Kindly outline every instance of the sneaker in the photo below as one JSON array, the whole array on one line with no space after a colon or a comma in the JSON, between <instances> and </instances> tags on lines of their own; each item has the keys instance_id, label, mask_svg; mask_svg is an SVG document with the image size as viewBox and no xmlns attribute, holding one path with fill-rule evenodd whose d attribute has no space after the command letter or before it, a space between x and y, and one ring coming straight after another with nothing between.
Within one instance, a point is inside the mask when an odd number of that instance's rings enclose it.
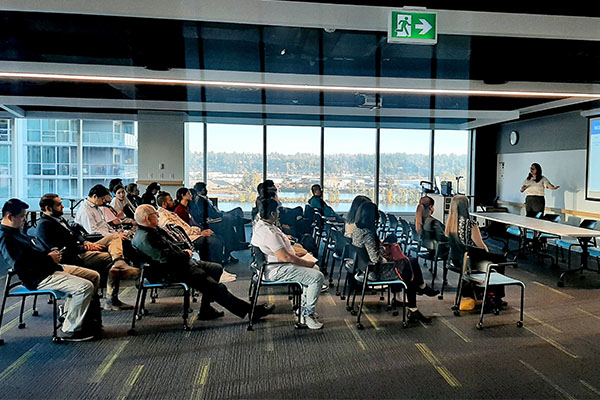
<instances>
[{"instance_id":1,"label":"sneaker","mask_svg":"<svg viewBox=\"0 0 600 400\"><path fill-rule=\"evenodd\" d=\"M300 309L298 308L292 312L295 314L293 315L298 316L300 313ZM319 318L319 315L315 310L312 315L314 315L315 318Z\"/></svg>"},{"instance_id":2,"label":"sneaker","mask_svg":"<svg viewBox=\"0 0 600 400\"><path fill-rule=\"evenodd\" d=\"M408 314L408 320L411 322L415 322L419 321L425 323L430 323L432 318L424 316L419 310L411 311L409 309Z\"/></svg>"},{"instance_id":3,"label":"sneaker","mask_svg":"<svg viewBox=\"0 0 600 400\"><path fill-rule=\"evenodd\" d=\"M275 305L271 303L267 303L260 305L255 308L253 316L253 321L257 321L273 312L275 308Z\"/></svg>"},{"instance_id":4,"label":"sneaker","mask_svg":"<svg viewBox=\"0 0 600 400\"><path fill-rule=\"evenodd\" d=\"M306 315L302 317L302 323L308 327L309 329L316 330L320 329L323 327L323 323L319 322L317 318L314 314L314 313L310 315Z\"/></svg>"},{"instance_id":5,"label":"sneaker","mask_svg":"<svg viewBox=\"0 0 600 400\"><path fill-rule=\"evenodd\" d=\"M61 340L71 342L77 342L90 341L95 339L95 335L91 334L81 331L77 331L75 332L69 333L65 333L61 336L60 337Z\"/></svg>"},{"instance_id":6,"label":"sneaker","mask_svg":"<svg viewBox=\"0 0 600 400\"><path fill-rule=\"evenodd\" d=\"M416 290L416 293L420 295L425 295L429 297L433 297L438 295L440 292L441 291L432 288L427 285L426 284L425 288L420 288Z\"/></svg>"},{"instance_id":7,"label":"sneaker","mask_svg":"<svg viewBox=\"0 0 600 400\"><path fill-rule=\"evenodd\" d=\"M121 302L118 298L116 299L107 299L105 303L104 310L109 311L111 311L132 310L134 307L131 305Z\"/></svg>"},{"instance_id":8,"label":"sneaker","mask_svg":"<svg viewBox=\"0 0 600 400\"><path fill-rule=\"evenodd\" d=\"M219 311L209 305L210 306L202 307L200 310L198 314L198 319L201 320L211 320L223 317L225 315L223 311Z\"/></svg>"},{"instance_id":9,"label":"sneaker","mask_svg":"<svg viewBox=\"0 0 600 400\"><path fill-rule=\"evenodd\" d=\"M329 291L329 285L327 284L323 284L321 288L321 293L325 293Z\"/></svg>"}]
</instances>

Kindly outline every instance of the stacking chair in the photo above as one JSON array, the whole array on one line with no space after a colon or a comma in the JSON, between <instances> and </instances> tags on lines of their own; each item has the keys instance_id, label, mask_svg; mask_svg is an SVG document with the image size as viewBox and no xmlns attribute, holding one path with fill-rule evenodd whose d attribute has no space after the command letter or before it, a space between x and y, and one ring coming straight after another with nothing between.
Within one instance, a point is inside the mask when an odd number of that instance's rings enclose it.
<instances>
[{"instance_id":1,"label":"stacking chair","mask_svg":"<svg viewBox=\"0 0 600 400\"><path fill-rule=\"evenodd\" d=\"M191 290L188 284L183 282L169 282L165 280L157 281L150 276L150 266L146 261L140 264L141 272L137 285L138 291L134 307L131 327L127 334L134 335L136 334L135 326L136 320L141 320L144 316L148 315L148 311L145 307L145 302L148 290L150 290L153 304L158 296L156 292L160 289L175 288L179 288L183 289L183 323L185 332L192 330L188 323L188 318L190 311L190 300Z\"/></svg>"},{"instance_id":2,"label":"stacking chair","mask_svg":"<svg viewBox=\"0 0 600 400\"><path fill-rule=\"evenodd\" d=\"M384 239L388 230L387 219L386 213L381 210L379 210L379 218L378 227L379 235L380 239Z\"/></svg>"},{"instance_id":3,"label":"stacking chair","mask_svg":"<svg viewBox=\"0 0 600 400\"><path fill-rule=\"evenodd\" d=\"M394 233L399 239L402 235L403 230L398 219L395 215L391 214L387 214L388 222L388 234Z\"/></svg>"},{"instance_id":4,"label":"stacking chair","mask_svg":"<svg viewBox=\"0 0 600 400\"><path fill-rule=\"evenodd\" d=\"M68 296L64 293L59 291L43 289L37 290L30 290L23 286L21 281L17 279L13 280L17 275L13 268L8 270L5 285L0 312L0 334L2 331L2 325L7 299L10 297L21 297L21 302L18 329L24 329L27 324L23 321L26 298L34 295L32 316L37 316L39 315L36 309L38 295L47 295L51 298L53 306L53 328L52 339L54 343L61 343L62 339L57 335L58 329L61 325L59 319L59 311L58 300L66 299ZM4 340L0 338L0 345L4 345Z\"/></svg>"},{"instance_id":5,"label":"stacking chair","mask_svg":"<svg viewBox=\"0 0 600 400\"><path fill-rule=\"evenodd\" d=\"M335 269L336 261L340 262L339 263L336 291L336 295L340 297L340 283L343 270L345 265L349 260L348 256L350 243L350 239L344 236L343 232L336 230L332 230L333 239L334 243L334 248L332 254L333 259L331 269L331 277L333 277L333 273ZM344 300L343 295L341 300Z\"/></svg>"},{"instance_id":6,"label":"stacking chair","mask_svg":"<svg viewBox=\"0 0 600 400\"><path fill-rule=\"evenodd\" d=\"M399 237L398 243L400 243L403 248L404 253L406 254L408 246L412 244L411 232L410 225L407 221L402 218L399 218L399 222L401 226L401 234Z\"/></svg>"},{"instance_id":7,"label":"stacking chair","mask_svg":"<svg viewBox=\"0 0 600 400\"><path fill-rule=\"evenodd\" d=\"M397 315L394 303L390 303L390 285L396 284L402 288L403 295L402 320L403 327L407 327L406 316L406 293L407 287L404 281L400 278L392 280L373 281L368 279L369 272L371 268L375 268L376 264L371 263L366 249L350 245L350 256L352 259L357 272L354 278L356 282L362 286L361 299L357 316L357 328L361 331L364 327L361 322L362 311L367 287L382 286L387 286L388 294L388 310L393 310L393 315Z\"/></svg>"},{"instance_id":8,"label":"stacking chair","mask_svg":"<svg viewBox=\"0 0 600 400\"><path fill-rule=\"evenodd\" d=\"M456 316L460 315L459 306L462 296L462 288L465 283L471 283L476 286L484 288L483 298L481 306L480 317L478 324L476 325L477 329L483 329L483 321L487 295L489 286L507 286L516 285L521 287L520 319L517 323L517 327L523 327L523 321L524 292L525 286L523 282L509 277L503 274L498 273L496 269L501 266L510 266L517 267L515 262L496 263L490 260L489 254L483 249L467 246L467 250L464 257L463 267L459 284L456 301L453 307L454 313ZM500 311L499 309L493 309L494 314L498 315Z\"/></svg>"},{"instance_id":9,"label":"stacking chair","mask_svg":"<svg viewBox=\"0 0 600 400\"><path fill-rule=\"evenodd\" d=\"M581 253L582 251L580 244L578 240L574 238L568 238L564 239L557 239L550 243L556 245L556 257L558 261L560 250L561 258L564 262L563 248L568 251L568 269L572 268L571 267L571 252ZM596 220L587 219L582 221L578 227L590 229L595 229L597 222ZM592 240L592 245L596 246L596 240L594 237ZM590 255L591 253L591 247L590 250Z\"/></svg>"},{"instance_id":10,"label":"stacking chair","mask_svg":"<svg viewBox=\"0 0 600 400\"><path fill-rule=\"evenodd\" d=\"M253 318L257 302L261 287L266 286L287 286L291 294L292 306L297 315L297 322L294 327L297 329L305 327L301 322L301 307L302 285L299 281L269 281L264 279L264 274L266 267L270 266L288 264L285 262L268 262L264 253L257 246L252 246L253 261L249 264L253 273L250 282L249 294L251 306L251 310L249 314L249 323L247 329L249 331L253 330Z\"/></svg>"},{"instance_id":11,"label":"stacking chair","mask_svg":"<svg viewBox=\"0 0 600 400\"><path fill-rule=\"evenodd\" d=\"M431 287L434 288L435 280L437 276L438 262L442 261L443 265L443 278L444 282L446 281L448 268L447 266L449 255L450 248L448 242L437 242L436 240L432 240L428 245L423 247L428 250L419 252L417 256L421 259L425 260L425 262L429 261L431 264L432 280ZM440 297L443 298L443 293Z\"/></svg>"}]
</instances>

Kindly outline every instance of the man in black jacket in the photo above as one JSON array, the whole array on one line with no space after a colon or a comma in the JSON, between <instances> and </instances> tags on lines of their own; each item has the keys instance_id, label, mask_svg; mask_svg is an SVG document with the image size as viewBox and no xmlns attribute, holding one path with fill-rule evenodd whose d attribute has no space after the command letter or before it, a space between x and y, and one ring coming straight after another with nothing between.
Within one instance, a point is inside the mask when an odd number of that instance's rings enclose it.
<instances>
[{"instance_id":1,"label":"man in black jacket","mask_svg":"<svg viewBox=\"0 0 600 400\"><path fill-rule=\"evenodd\" d=\"M199 318L205 320L221 317L225 313L215 310L210 304L213 300L240 318L244 318L250 311L251 305L247 302L231 294L226 286L219 282L223 269L220 264L193 260L191 250L182 249L175 245L168 233L158 226L158 212L150 205L141 205L136 209L135 218L139 226L132 241L133 246L150 260L150 275L155 279L163 278L172 281L182 281L199 290L203 293ZM271 313L275 307L271 304L264 304L257 307L254 314L255 319L259 319Z\"/></svg>"},{"instance_id":2,"label":"man in black jacket","mask_svg":"<svg viewBox=\"0 0 600 400\"><path fill-rule=\"evenodd\" d=\"M64 218L62 199L56 194L46 194L41 199L39 203L40 208L43 212L38 223L36 236L40 239L47 248L64 248L62 255L62 261L68 264L76 265L95 270L100 273L103 277L107 276L107 299L104 310L127 310L133 307L120 301L118 297L120 283L121 279L132 278L139 276L140 272L138 268L131 267L123 259L123 247L121 237L117 234L110 234L95 242L86 241L83 236L69 225Z\"/></svg>"},{"instance_id":3,"label":"man in black jacket","mask_svg":"<svg viewBox=\"0 0 600 400\"><path fill-rule=\"evenodd\" d=\"M94 294L97 290L100 278L99 274L95 271L79 267L59 264L62 256L61 251L54 249L49 251L45 249L33 238L21 232L26 220L28 205L18 199L9 199L2 208L2 219L0 229L0 250L5 260L10 267L15 269L24 286L31 290L42 289L56 290L71 295L62 329L65 334L64 340L80 341L93 339L95 336L83 330L84 321Z\"/></svg>"}]
</instances>

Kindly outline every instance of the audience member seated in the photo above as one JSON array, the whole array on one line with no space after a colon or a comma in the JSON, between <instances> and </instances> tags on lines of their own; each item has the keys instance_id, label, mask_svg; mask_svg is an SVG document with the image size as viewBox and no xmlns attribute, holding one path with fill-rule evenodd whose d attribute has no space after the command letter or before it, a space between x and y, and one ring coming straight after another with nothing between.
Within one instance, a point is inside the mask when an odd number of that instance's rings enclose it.
<instances>
[{"instance_id":1,"label":"audience member seated","mask_svg":"<svg viewBox=\"0 0 600 400\"><path fill-rule=\"evenodd\" d=\"M423 196L420 200L416 210L415 221L415 226L418 234L420 235L422 248L423 247L427 248L431 256L434 255L436 248L436 243L447 242L448 240L445 234L445 227L442 222L433 217L434 207L434 200L428 196Z\"/></svg>"},{"instance_id":2,"label":"audience member seated","mask_svg":"<svg viewBox=\"0 0 600 400\"><path fill-rule=\"evenodd\" d=\"M2 208L2 218L0 230L0 250L7 264L13 268L26 288L30 290L46 289L59 291L71 296L66 305L66 316L61 329L65 335L63 339L71 341L82 341L91 340L100 333L101 325L101 317L97 300L92 303L100 281L100 275L95 271L75 266L59 264L63 254L57 249L41 250L41 245L33 238L22 232L26 220L28 205L18 199L9 199Z\"/></svg>"},{"instance_id":3,"label":"audience member seated","mask_svg":"<svg viewBox=\"0 0 600 400\"><path fill-rule=\"evenodd\" d=\"M485 250L489 254L491 262L496 262L501 263L506 261L504 255L490 253L482 238L481 233L476 221L471 219L469 211L469 202L467 197L462 195L452 197L445 233L449 239L450 247L450 259L455 267L462 269L466 250L466 246L478 247ZM490 286L489 292L493 293L494 301L498 304L503 305L507 304L502 301L504 294L504 286L496 287ZM463 286L463 297L473 297L474 288ZM504 273L504 267L499 267L496 272Z\"/></svg>"},{"instance_id":4,"label":"audience member seated","mask_svg":"<svg viewBox=\"0 0 600 400\"><path fill-rule=\"evenodd\" d=\"M251 306L248 302L236 297L228 291L227 287L219 282L223 269L221 265L214 263L202 261L196 261L192 259L193 253L188 249L181 249L173 243L168 233L158 226L159 217L157 211L150 205L141 205L136 209L135 218L138 224L138 228L133 239L133 245L150 261L149 274L153 279L165 279L171 281L183 281L203 293L199 315L199 319L206 320L222 317L224 313L216 310L211 306L211 302L216 302L242 319L250 312ZM271 304L264 304L257 307L255 313L255 319L261 318L271 313L275 307Z\"/></svg>"},{"instance_id":5,"label":"audience member seated","mask_svg":"<svg viewBox=\"0 0 600 400\"><path fill-rule=\"evenodd\" d=\"M146 189L145 193L142 195L141 200L142 204L149 204L156 208L157 208L156 197L157 194L160 190L160 186L157 182L153 182L147 186Z\"/></svg>"},{"instance_id":6,"label":"audience member seated","mask_svg":"<svg viewBox=\"0 0 600 400\"><path fill-rule=\"evenodd\" d=\"M142 200L140 196L139 197L139 192L138 185L134 183L131 183L127 185L126 189L127 193L127 197L134 209L138 207L138 206L142 204Z\"/></svg>"},{"instance_id":7,"label":"audience member seated","mask_svg":"<svg viewBox=\"0 0 600 400\"><path fill-rule=\"evenodd\" d=\"M80 205L75 217L75 221L83 227L89 234L96 233L105 236L115 233L119 233L117 229L109 224L105 219L105 214L103 210L106 203L106 199L110 194L107 188L100 184L97 184L91 188L86 199ZM126 233L122 233L121 236L122 239L126 237Z\"/></svg>"},{"instance_id":8,"label":"audience member seated","mask_svg":"<svg viewBox=\"0 0 600 400\"><path fill-rule=\"evenodd\" d=\"M255 224L251 244L259 248L265 255L268 262L282 262L287 264L281 264L269 266L265 273L264 279L271 281L298 281L303 287L301 310L302 321L309 329L319 329L323 327L323 323L319 322L315 313L324 278L314 261L302 258L295 251L286 235L277 227L278 213L278 204L276 199L263 199L259 206L259 214L260 218Z\"/></svg>"},{"instance_id":9,"label":"audience member seated","mask_svg":"<svg viewBox=\"0 0 600 400\"><path fill-rule=\"evenodd\" d=\"M119 185L122 186L124 186L122 178L113 178L115 179L111 179L109 182L108 188L110 193L115 193L115 187Z\"/></svg>"},{"instance_id":10,"label":"audience member seated","mask_svg":"<svg viewBox=\"0 0 600 400\"><path fill-rule=\"evenodd\" d=\"M325 218L335 221L339 222L343 222L345 220L340 216L324 201L322 187L318 184L316 184L311 187L311 191L313 195L308 202L311 206L318 210Z\"/></svg>"},{"instance_id":11,"label":"audience member seated","mask_svg":"<svg viewBox=\"0 0 600 400\"><path fill-rule=\"evenodd\" d=\"M356 226L355 220L358 209L364 202L372 202L369 197L361 195L357 195L353 200L350 208L348 212L345 217L345 221L344 236L350 238L351 238L352 232L355 230Z\"/></svg>"},{"instance_id":12,"label":"audience member seated","mask_svg":"<svg viewBox=\"0 0 600 400\"><path fill-rule=\"evenodd\" d=\"M388 261L385 257L385 249L378 237L376 228L379 215L377 205L371 202L363 202L358 209L355 220L356 227L352 233L352 244L357 247L366 249L371 263L384 263ZM416 294L424 294L431 297L438 295L439 291L433 289L424 283L421 270L417 258L409 258L400 253L398 259L388 260L395 263L403 279L407 286L406 295L408 303L407 305L409 310L408 317L409 321L431 322L431 318L424 315L417 309ZM398 288L392 287L392 291L398 290Z\"/></svg>"},{"instance_id":13,"label":"audience member seated","mask_svg":"<svg viewBox=\"0 0 600 400\"><path fill-rule=\"evenodd\" d=\"M164 228L171 224L182 228L193 244L193 248L199 251L201 259L221 263L225 263L229 262L230 254L225 252L225 247L222 240L211 229L202 229L196 226L191 226L179 217L179 215L169 210L173 205L173 200L168 192L161 192L157 199L159 218L159 226Z\"/></svg>"},{"instance_id":14,"label":"audience member seated","mask_svg":"<svg viewBox=\"0 0 600 400\"><path fill-rule=\"evenodd\" d=\"M125 189L122 185L117 185L113 187L112 194L113 192L114 196L111 201L110 206L118 213L122 213L126 218L133 219L136 207L131 203L127 196Z\"/></svg>"},{"instance_id":15,"label":"audience member seated","mask_svg":"<svg viewBox=\"0 0 600 400\"><path fill-rule=\"evenodd\" d=\"M137 277L140 273L139 269L129 266L123 259L123 247L121 237L117 234L110 234L95 242L86 241L79 231L71 227L64 218L63 205L61 198L55 194L45 194L39 202L40 209L43 212L37 225L37 237L48 248L56 248L63 249L61 261L73 265L81 266L98 272L107 279L107 294L108 298L105 305L105 310L122 310L131 309L132 307L120 301L118 297L121 279L129 279Z\"/></svg>"}]
</instances>

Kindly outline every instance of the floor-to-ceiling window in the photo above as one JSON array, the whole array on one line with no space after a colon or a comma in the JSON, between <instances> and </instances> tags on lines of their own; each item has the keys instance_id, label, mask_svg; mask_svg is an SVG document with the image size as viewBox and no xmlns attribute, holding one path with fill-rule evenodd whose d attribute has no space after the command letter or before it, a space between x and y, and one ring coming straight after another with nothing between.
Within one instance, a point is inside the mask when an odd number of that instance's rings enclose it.
<instances>
[{"instance_id":1,"label":"floor-to-ceiling window","mask_svg":"<svg viewBox=\"0 0 600 400\"><path fill-rule=\"evenodd\" d=\"M256 196L256 188L263 178L263 127L255 125L207 124L207 184L209 196L218 198L219 209L226 210L239 206L245 211L250 211L255 204Z\"/></svg>"},{"instance_id":2,"label":"floor-to-ceiling window","mask_svg":"<svg viewBox=\"0 0 600 400\"><path fill-rule=\"evenodd\" d=\"M420 181L430 181L430 160L431 130L380 129L380 163L379 196L380 208L388 212L411 212L415 210L421 193Z\"/></svg>"},{"instance_id":3,"label":"floor-to-ceiling window","mask_svg":"<svg viewBox=\"0 0 600 400\"><path fill-rule=\"evenodd\" d=\"M274 181L279 190L279 198L283 205L287 207L303 206L311 196L310 191L311 184L320 183L320 167L321 127L268 126L267 135L267 177Z\"/></svg>"},{"instance_id":4,"label":"floor-to-ceiling window","mask_svg":"<svg viewBox=\"0 0 600 400\"><path fill-rule=\"evenodd\" d=\"M469 132L462 130L436 130L434 141L434 176L440 178L440 181L451 181L454 192L467 193L467 183L469 139Z\"/></svg>"},{"instance_id":5,"label":"floor-to-ceiling window","mask_svg":"<svg viewBox=\"0 0 600 400\"><path fill-rule=\"evenodd\" d=\"M324 159L324 197L330 206L339 212L345 212L349 210L351 202L356 195L365 195L374 200L375 176L375 129L345 128L325 128Z\"/></svg>"},{"instance_id":6,"label":"floor-to-ceiling window","mask_svg":"<svg viewBox=\"0 0 600 400\"><path fill-rule=\"evenodd\" d=\"M3 202L12 197L12 175L13 171L12 160L12 156L13 148L12 143L11 120L0 119L0 201Z\"/></svg>"},{"instance_id":7,"label":"floor-to-ceiling window","mask_svg":"<svg viewBox=\"0 0 600 400\"><path fill-rule=\"evenodd\" d=\"M187 181L189 186L193 187L196 182L204 182L205 179L204 174L204 123L186 123L185 127L187 139L187 150L186 163Z\"/></svg>"}]
</instances>

